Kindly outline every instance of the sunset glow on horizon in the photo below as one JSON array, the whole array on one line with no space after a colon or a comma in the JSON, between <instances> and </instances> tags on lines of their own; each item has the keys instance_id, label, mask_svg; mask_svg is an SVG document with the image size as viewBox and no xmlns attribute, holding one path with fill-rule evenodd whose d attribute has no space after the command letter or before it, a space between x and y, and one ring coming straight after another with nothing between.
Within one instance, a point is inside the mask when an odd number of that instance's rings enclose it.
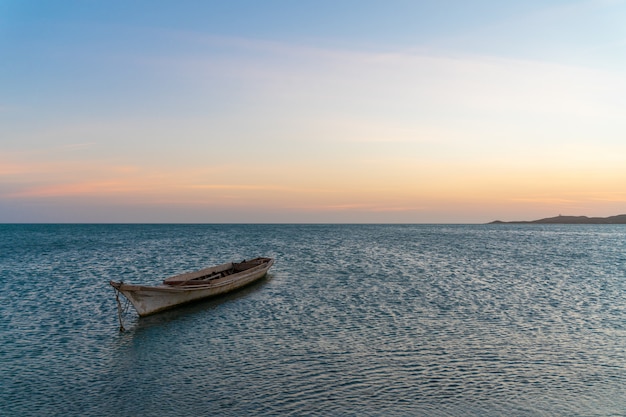
<instances>
[{"instance_id":1,"label":"sunset glow on horizon","mask_svg":"<svg viewBox=\"0 0 626 417\"><path fill-rule=\"evenodd\" d=\"M478 2L470 11L464 1L440 7L426 2L247 2L107 2L99 4L63 0L44 7L12 0L0 7L0 47L4 63L0 68L0 222L295 222L472 223L496 220L528 220L560 214L602 216L626 213L626 1L555 1L506 5L492 1Z\"/></svg>"}]
</instances>

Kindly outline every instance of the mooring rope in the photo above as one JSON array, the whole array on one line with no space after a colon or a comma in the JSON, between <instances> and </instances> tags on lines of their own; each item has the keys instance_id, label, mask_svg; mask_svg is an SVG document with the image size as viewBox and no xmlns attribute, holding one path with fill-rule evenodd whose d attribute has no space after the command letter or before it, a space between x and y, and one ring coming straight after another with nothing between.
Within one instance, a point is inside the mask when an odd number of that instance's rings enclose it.
<instances>
[{"instance_id":1,"label":"mooring rope","mask_svg":"<svg viewBox=\"0 0 626 417\"><path fill-rule=\"evenodd\" d=\"M119 298L119 295L120 291L115 287L113 287L115 294L117 304L118 312L118 317L120 326L119 331L121 332L125 331L125 328L123 324L123 316L127 311L129 307L130 302L127 300L126 304L124 308L122 308L121 302Z\"/></svg>"}]
</instances>

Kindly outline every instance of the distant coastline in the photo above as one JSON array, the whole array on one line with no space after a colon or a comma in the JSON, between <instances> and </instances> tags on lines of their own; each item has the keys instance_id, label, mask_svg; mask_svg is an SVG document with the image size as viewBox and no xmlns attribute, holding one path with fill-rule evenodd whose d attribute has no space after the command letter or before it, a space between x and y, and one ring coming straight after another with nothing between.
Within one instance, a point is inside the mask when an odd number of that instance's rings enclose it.
<instances>
[{"instance_id":1,"label":"distant coastline","mask_svg":"<svg viewBox=\"0 0 626 417\"><path fill-rule=\"evenodd\" d=\"M498 220L488 223L491 224L626 224L626 214L619 215L606 217L569 216L563 216L561 215L554 217L530 221L511 221L507 222Z\"/></svg>"}]
</instances>

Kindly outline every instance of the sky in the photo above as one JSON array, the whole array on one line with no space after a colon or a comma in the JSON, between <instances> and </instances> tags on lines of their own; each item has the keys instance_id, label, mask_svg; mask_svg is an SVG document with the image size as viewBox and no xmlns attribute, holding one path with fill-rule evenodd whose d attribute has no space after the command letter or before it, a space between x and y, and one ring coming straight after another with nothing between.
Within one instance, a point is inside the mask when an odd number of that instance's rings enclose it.
<instances>
[{"instance_id":1,"label":"sky","mask_svg":"<svg viewBox=\"0 0 626 417\"><path fill-rule=\"evenodd\" d=\"M0 0L0 222L153 223L479 223L495 220L529 220L558 215L610 216L626 212L626 0L424 1L388 0L146 1L54 1Z\"/></svg>"}]
</instances>

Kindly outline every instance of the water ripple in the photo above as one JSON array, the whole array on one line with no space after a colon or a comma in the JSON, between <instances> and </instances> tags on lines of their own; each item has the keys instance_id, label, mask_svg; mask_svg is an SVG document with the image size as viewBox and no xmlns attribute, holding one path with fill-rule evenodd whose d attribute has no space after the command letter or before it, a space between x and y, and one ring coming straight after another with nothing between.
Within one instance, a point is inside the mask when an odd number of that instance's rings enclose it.
<instances>
[{"instance_id":1,"label":"water ripple","mask_svg":"<svg viewBox=\"0 0 626 417\"><path fill-rule=\"evenodd\" d=\"M181 416L210 415L483 416L626 415L626 229L619 226L563 226L231 225L3 225L0 246L0 381L0 416L88 415ZM232 259L246 258L265 254L278 259L269 277L258 284L223 298L140 319L132 312L125 317L129 332L118 333L113 292L105 283L110 279L151 284L170 274Z\"/></svg>"}]
</instances>

